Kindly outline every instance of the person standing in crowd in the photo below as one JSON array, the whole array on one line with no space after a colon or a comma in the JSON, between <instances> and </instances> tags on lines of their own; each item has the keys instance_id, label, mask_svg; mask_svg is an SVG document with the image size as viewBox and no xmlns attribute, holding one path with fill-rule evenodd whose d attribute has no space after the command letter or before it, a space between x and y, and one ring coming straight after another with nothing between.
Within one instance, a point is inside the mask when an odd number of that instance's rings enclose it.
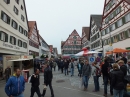
<instances>
[{"instance_id":1,"label":"person standing in crowd","mask_svg":"<svg viewBox=\"0 0 130 97\"><path fill-rule=\"evenodd\" d=\"M79 72L78 75L79 76L81 77L82 73L82 69L84 64L81 60L81 62L79 62L78 66L77 64L78 72Z\"/></svg>"},{"instance_id":2,"label":"person standing in crowd","mask_svg":"<svg viewBox=\"0 0 130 97\"><path fill-rule=\"evenodd\" d=\"M53 64L54 72L57 65L56 61L54 61Z\"/></svg>"},{"instance_id":3,"label":"person standing in crowd","mask_svg":"<svg viewBox=\"0 0 130 97\"><path fill-rule=\"evenodd\" d=\"M120 69L124 74L125 77L127 74L127 66L125 64L123 60L119 60L118 63L120 67Z\"/></svg>"},{"instance_id":4,"label":"person standing in crowd","mask_svg":"<svg viewBox=\"0 0 130 97\"><path fill-rule=\"evenodd\" d=\"M51 92L51 97L54 97L54 94L52 86L52 82L53 76L52 71L47 62L44 63L46 67L44 71L44 85L47 86L49 85ZM46 92L46 89L43 89L42 97L44 97Z\"/></svg>"},{"instance_id":5,"label":"person standing in crowd","mask_svg":"<svg viewBox=\"0 0 130 97\"><path fill-rule=\"evenodd\" d=\"M125 65L127 64L127 59L124 54L123 57L120 59L123 60Z\"/></svg>"},{"instance_id":6,"label":"person standing in crowd","mask_svg":"<svg viewBox=\"0 0 130 97\"><path fill-rule=\"evenodd\" d=\"M70 71L71 73L71 77L74 76L74 69L75 65L72 59L71 62L69 64Z\"/></svg>"},{"instance_id":7,"label":"person standing in crowd","mask_svg":"<svg viewBox=\"0 0 130 97\"><path fill-rule=\"evenodd\" d=\"M5 74L6 82L7 82L11 74L11 68L8 66L5 70Z\"/></svg>"},{"instance_id":8,"label":"person standing in crowd","mask_svg":"<svg viewBox=\"0 0 130 97\"><path fill-rule=\"evenodd\" d=\"M128 74L130 75L130 60L128 60L127 69Z\"/></svg>"},{"instance_id":9,"label":"person standing in crowd","mask_svg":"<svg viewBox=\"0 0 130 97\"><path fill-rule=\"evenodd\" d=\"M38 61L37 66L36 68L40 70L40 61L39 63Z\"/></svg>"},{"instance_id":10,"label":"person standing in crowd","mask_svg":"<svg viewBox=\"0 0 130 97\"><path fill-rule=\"evenodd\" d=\"M34 73L31 77L31 81L30 79L31 85L31 96L29 97L33 97L35 92L37 93L38 97L41 97L40 88L39 90L40 80L39 73L39 69L35 69Z\"/></svg>"},{"instance_id":11,"label":"person standing in crowd","mask_svg":"<svg viewBox=\"0 0 130 97\"><path fill-rule=\"evenodd\" d=\"M23 93L25 89L25 81L23 76L20 76L21 72L21 70L20 69L16 69L16 74L15 75L17 76L14 76L10 77L6 84L5 89L5 91L8 96L9 97L24 97Z\"/></svg>"},{"instance_id":12,"label":"person standing in crowd","mask_svg":"<svg viewBox=\"0 0 130 97\"><path fill-rule=\"evenodd\" d=\"M66 77L66 73L68 76L68 68L69 64L66 59L64 62L64 65L65 75Z\"/></svg>"},{"instance_id":13,"label":"person standing in crowd","mask_svg":"<svg viewBox=\"0 0 130 97\"><path fill-rule=\"evenodd\" d=\"M102 66L102 70L101 70L103 75L104 81L104 96L107 97L107 89L109 77L108 70L109 65L108 60L109 59L105 58L104 63Z\"/></svg>"},{"instance_id":14,"label":"person standing in crowd","mask_svg":"<svg viewBox=\"0 0 130 97\"><path fill-rule=\"evenodd\" d=\"M57 63L58 67L58 72L60 69L60 59L58 57Z\"/></svg>"},{"instance_id":15,"label":"person standing in crowd","mask_svg":"<svg viewBox=\"0 0 130 97\"><path fill-rule=\"evenodd\" d=\"M92 73L94 81L95 89L94 88L93 92L96 92L100 90L99 83L99 77L98 73L100 72L100 68L97 66L97 62L94 62L92 65Z\"/></svg>"},{"instance_id":16,"label":"person standing in crowd","mask_svg":"<svg viewBox=\"0 0 130 97\"><path fill-rule=\"evenodd\" d=\"M53 62L54 61L50 60L49 64L52 70L53 66Z\"/></svg>"},{"instance_id":17,"label":"person standing in crowd","mask_svg":"<svg viewBox=\"0 0 130 97\"><path fill-rule=\"evenodd\" d=\"M62 59L60 62L61 73L63 73L64 63L64 61Z\"/></svg>"},{"instance_id":18,"label":"person standing in crowd","mask_svg":"<svg viewBox=\"0 0 130 97\"><path fill-rule=\"evenodd\" d=\"M84 82L84 91L86 91L88 87L88 81L91 75L91 70L92 72L91 67L89 64L88 60L85 60L85 63L82 70L82 74Z\"/></svg>"},{"instance_id":19,"label":"person standing in crowd","mask_svg":"<svg viewBox=\"0 0 130 97\"><path fill-rule=\"evenodd\" d=\"M113 64L112 78L111 81L113 83L111 83L113 87L113 97L123 97L124 87L124 73L119 69L118 64L114 63L116 64Z\"/></svg>"}]
</instances>

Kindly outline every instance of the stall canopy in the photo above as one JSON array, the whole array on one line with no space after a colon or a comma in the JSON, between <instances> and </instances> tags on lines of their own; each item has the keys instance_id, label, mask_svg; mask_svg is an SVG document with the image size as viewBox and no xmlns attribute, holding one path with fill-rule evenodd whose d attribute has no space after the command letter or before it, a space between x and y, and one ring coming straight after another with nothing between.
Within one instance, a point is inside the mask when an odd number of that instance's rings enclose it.
<instances>
[{"instance_id":1,"label":"stall canopy","mask_svg":"<svg viewBox=\"0 0 130 97\"><path fill-rule=\"evenodd\" d=\"M13 60L7 60L10 61L21 61L30 60L32 59L17 59Z\"/></svg>"},{"instance_id":2,"label":"stall canopy","mask_svg":"<svg viewBox=\"0 0 130 97\"><path fill-rule=\"evenodd\" d=\"M116 48L112 51L106 52L106 54L119 53L130 52L130 50L123 49L119 48Z\"/></svg>"}]
</instances>

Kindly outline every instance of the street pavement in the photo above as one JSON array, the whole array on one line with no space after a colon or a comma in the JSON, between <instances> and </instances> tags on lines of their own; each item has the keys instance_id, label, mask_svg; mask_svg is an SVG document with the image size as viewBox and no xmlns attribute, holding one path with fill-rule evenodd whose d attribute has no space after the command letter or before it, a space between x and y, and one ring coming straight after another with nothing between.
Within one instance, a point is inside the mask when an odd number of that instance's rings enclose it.
<instances>
[{"instance_id":1,"label":"street pavement","mask_svg":"<svg viewBox=\"0 0 130 97\"><path fill-rule=\"evenodd\" d=\"M53 83L52 81L53 85L54 93L55 97L103 97L103 91L102 78L100 78L100 91L98 92L92 92L94 88L93 80L92 76L89 80L89 82L88 91L83 91L83 87L80 87L81 85L80 86L81 82L81 78L78 77L78 73L77 69L75 69L75 73L73 77L72 77L69 75L65 76L64 74L61 74L61 71L57 71L57 68L56 71L53 71ZM5 81L0 81L0 97L7 97L7 96L4 91L5 83ZM30 91L31 85L30 83L26 83L24 94L24 97L30 97ZM40 77L40 83L41 83L39 87L40 87L40 90L42 94L43 88L43 75L41 72ZM51 89L47 89L47 93L46 93L45 97L51 97L50 90ZM109 95L111 94L110 93L108 93L108 97L113 97ZM36 93L35 93L34 97L38 97ZM107 90L109 91L109 89Z\"/></svg>"}]
</instances>

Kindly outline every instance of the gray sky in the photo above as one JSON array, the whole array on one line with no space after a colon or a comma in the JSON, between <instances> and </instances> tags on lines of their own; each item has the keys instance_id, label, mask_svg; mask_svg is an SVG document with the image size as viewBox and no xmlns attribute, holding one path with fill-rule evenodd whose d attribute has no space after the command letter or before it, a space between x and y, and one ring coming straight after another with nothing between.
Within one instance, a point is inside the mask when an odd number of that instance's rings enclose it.
<instances>
[{"instance_id":1,"label":"gray sky","mask_svg":"<svg viewBox=\"0 0 130 97\"><path fill-rule=\"evenodd\" d=\"M29 21L37 21L37 26L39 30L40 34L45 40L49 45L53 45L53 47L57 47L58 48L58 52L61 53L61 48L60 50L62 40L66 40L73 30L76 29L80 36L81 36L82 31L82 27L89 26L90 20L90 15L93 14L102 14L103 12L104 0L25 0L28 18Z\"/></svg>"}]
</instances>

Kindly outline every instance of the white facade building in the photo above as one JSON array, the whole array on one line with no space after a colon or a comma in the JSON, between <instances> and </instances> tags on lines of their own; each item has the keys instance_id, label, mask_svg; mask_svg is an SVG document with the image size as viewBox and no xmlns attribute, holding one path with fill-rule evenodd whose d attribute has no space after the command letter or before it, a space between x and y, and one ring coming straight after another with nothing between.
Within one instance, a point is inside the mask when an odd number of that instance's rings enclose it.
<instances>
[{"instance_id":1,"label":"white facade building","mask_svg":"<svg viewBox=\"0 0 130 97\"><path fill-rule=\"evenodd\" d=\"M130 39L130 1L128 0L105 0L104 10L102 25L102 31L101 29L103 42L104 47L103 45L104 54L108 51L110 51L114 49L115 48L119 48L126 49L130 47L130 43L129 45Z\"/></svg>"}]
</instances>

